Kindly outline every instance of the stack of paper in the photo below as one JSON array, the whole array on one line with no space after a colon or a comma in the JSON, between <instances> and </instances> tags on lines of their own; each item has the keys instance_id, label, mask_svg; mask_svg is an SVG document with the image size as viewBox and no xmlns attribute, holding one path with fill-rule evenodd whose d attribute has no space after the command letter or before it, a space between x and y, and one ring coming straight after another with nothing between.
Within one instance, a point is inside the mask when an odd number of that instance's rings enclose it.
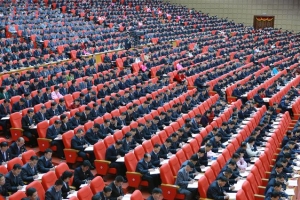
<instances>
[{"instance_id":1,"label":"stack of paper","mask_svg":"<svg viewBox=\"0 0 300 200\"><path fill-rule=\"evenodd\" d=\"M131 196L131 194L127 194L123 196L122 200L130 200Z\"/></svg>"},{"instance_id":2,"label":"stack of paper","mask_svg":"<svg viewBox=\"0 0 300 200\"><path fill-rule=\"evenodd\" d=\"M235 184L234 185L234 191L238 191L238 190L242 189L242 186L245 181L246 180L240 180Z\"/></svg>"},{"instance_id":3,"label":"stack of paper","mask_svg":"<svg viewBox=\"0 0 300 200\"><path fill-rule=\"evenodd\" d=\"M93 151L94 149L93 148L94 146L92 144L90 147L89 145L86 149L85 147L85 151Z\"/></svg>"},{"instance_id":4,"label":"stack of paper","mask_svg":"<svg viewBox=\"0 0 300 200\"><path fill-rule=\"evenodd\" d=\"M227 195L228 195L230 200L236 200L236 193L227 193Z\"/></svg>"},{"instance_id":5,"label":"stack of paper","mask_svg":"<svg viewBox=\"0 0 300 200\"><path fill-rule=\"evenodd\" d=\"M191 184L188 184L188 188L198 188L198 182L196 181Z\"/></svg>"},{"instance_id":6,"label":"stack of paper","mask_svg":"<svg viewBox=\"0 0 300 200\"><path fill-rule=\"evenodd\" d=\"M37 180L41 180L43 175L45 174L38 174L38 178L34 179Z\"/></svg>"},{"instance_id":7,"label":"stack of paper","mask_svg":"<svg viewBox=\"0 0 300 200\"><path fill-rule=\"evenodd\" d=\"M193 178L196 180L199 180L203 175L204 177L204 173L201 173L197 175Z\"/></svg>"},{"instance_id":8,"label":"stack of paper","mask_svg":"<svg viewBox=\"0 0 300 200\"><path fill-rule=\"evenodd\" d=\"M288 186L291 187L297 187L298 185L297 180L288 180Z\"/></svg>"},{"instance_id":9,"label":"stack of paper","mask_svg":"<svg viewBox=\"0 0 300 200\"><path fill-rule=\"evenodd\" d=\"M82 184L81 183L80 188L82 188L88 185L89 184Z\"/></svg>"},{"instance_id":10,"label":"stack of paper","mask_svg":"<svg viewBox=\"0 0 300 200\"><path fill-rule=\"evenodd\" d=\"M160 174L160 172L159 168L156 168L152 171L150 171L150 174Z\"/></svg>"},{"instance_id":11,"label":"stack of paper","mask_svg":"<svg viewBox=\"0 0 300 200\"><path fill-rule=\"evenodd\" d=\"M77 197L77 191L72 192L74 193L68 195L67 198L70 198L74 196Z\"/></svg>"},{"instance_id":12,"label":"stack of paper","mask_svg":"<svg viewBox=\"0 0 300 200\"><path fill-rule=\"evenodd\" d=\"M124 157L121 157L117 159L116 162L125 162L124 159Z\"/></svg>"},{"instance_id":13,"label":"stack of paper","mask_svg":"<svg viewBox=\"0 0 300 200\"><path fill-rule=\"evenodd\" d=\"M295 194L294 189L286 189L285 192L288 196L294 196Z\"/></svg>"}]
</instances>

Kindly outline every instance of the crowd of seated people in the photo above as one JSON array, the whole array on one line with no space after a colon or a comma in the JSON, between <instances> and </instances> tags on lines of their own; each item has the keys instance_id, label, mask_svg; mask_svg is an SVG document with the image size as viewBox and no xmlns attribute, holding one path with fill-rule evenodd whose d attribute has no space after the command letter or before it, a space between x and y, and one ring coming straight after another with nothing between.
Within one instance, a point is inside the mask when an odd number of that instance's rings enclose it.
<instances>
[{"instance_id":1,"label":"crowd of seated people","mask_svg":"<svg viewBox=\"0 0 300 200\"><path fill-rule=\"evenodd\" d=\"M139 118L162 106L169 101L187 91L187 83L184 79L205 71L194 82L199 91L185 99L184 103L174 104L172 108L149 120L138 124L137 128L130 129L123 139L108 147L106 157L117 170L117 177L99 196L118 198L124 195L121 186L126 180L126 168L124 163L116 162L117 158L122 157L144 141L148 140L160 130L174 121L182 114L186 114L194 107L208 99L208 89L206 83L232 71L235 73L218 82L213 89L222 97L219 102L204 113L192 119L186 119L184 126L174 133L161 145L155 144L153 152L146 154L138 163L137 170L149 184L149 192L158 196L162 193L157 188L160 184L159 176L150 175L149 170L159 166L159 160L167 158L169 153L173 154L185 144L193 133L199 133L200 127L205 127L224 111L226 103L222 89L252 74L261 68L257 63L250 67L241 69L246 63L265 59L261 64L268 66L287 57L293 56L298 53L299 40L298 35L271 29L255 31L251 28L180 6L171 5L160 1L152 1L145 4L140 1L125 2L97 1L92 0L84 2L60 1L35 4L22 2L10 5L5 3L1 6L0 29L1 63L0 72L5 72L25 67L34 66L32 70L22 73L15 73L2 80L0 91L0 99L4 100L0 107L0 116L5 117L10 114L28 109L22 119L23 135L28 138L30 146L36 146L38 134L34 126L55 116L60 116L47 130L46 138L52 139L51 145L56 147L57 156L64 159L64 145L61 140L54 140L67 132L131 102L169 85L173 80L168 78L168 74L174 71L183 77L176 76L175 80L179 82L175 88L164 93L160 93L153 98L149 98L140 105L134 104L119 116L104 120L103 124L94 123L90 130L78 129L71 141L72 148L79 151L78 155L86 161L74 171L74 185L78 191L81 184L89 182L94 176L90 171L94 166L94 152L84 153L85 148L98 142ZM207 152L217 152L219 148L223 148L222 142L228 140L238 124L255 110L254 103L263 105L262 98L264 91L260 90L254 98L241 107L240 111L236 110L230 121L222 123L221 129L214 129L205 140L205 146L182 165L175 183L181 187L179 192L185 194L187 199L193 199L198 196L197 191L187 189L187 184L201 169L203 165L207 166ZM276 108L269 108L267 115L260 125L233 156L211 187L208 192L210 198L218 199L215 195L221 193L222 199L227 199L223 192L232 190L231 185L239 179L238 169L244 169L251 156L258 155L254 147L262 145L265 129L270 123L269 117L276 112ZM15 165L7 175L2 195L8 196L6 192L15 192L26 182L32 182L39 171L44 173L54 169L51 163L52 150L47 150L41 158L34 156L23 166ZM85 58L84 55L103 52L111 50L128 49L129 35L124 30L144 31L138 44L147 46L119 53L105 54L102 63L96 63L95 57ZM19 156L25 151L24 138L20 138L8 148L8 144L4 142L0 144L2 151L7 153L0 154L4 163L15 157ZM262 83L272 76L268 70L244 85L237 87L233 95L239 98L241 94L250 90L258 83ZM62 190L62 197L66 197L70 191L63 191L67 181L73 174L67 173L46 192L46 198L57 199L56 192ZM277 92L276 84L283 85L293 77L288 74L266 89L266 96L271 96ZM299 95L297 90L291 90L278 105L283 111L287 110L287 103ZM276 196L281 189L280 184L274 183L271 190L266 190L266 197ZM71 106L66 106L65 96L76 92L80 93ZM133 64L142 62L146 68L146 72L141 66L140 72L132 76ZM0 120L0 125L8 138L9 120ZM70 119L66 112L88 104L83 111L75 113ZM160 66L159 70L153 75L160 79L157 83L150 80L151 69ZM114 69L117 58L124 58L124 69ZM299 61L295 58L281 64L279 71ZM49 107L43 106L36 112L31 108L39 104L45 104L50 101ZM36 195L35 189L29 188L26 193L28 197ZM19 184L12 184L9 176L19 177ZM71 58L71 50L76 50L76 60L64 61ZM23 96L11 105L10 97ZM116 94L121 90L126 90L123 96ZM102 83L103 87L99 90L93 89ZM58 62L44 67L39 66L52 62ZM175 48L171 42L178 41ZM31 175L30 167L35 169ZM195 47L189 47L192 42ZM210 73L206 71L214 68ZM287 143L292 146L292 142Z\"/></svg>"}]
</instances>

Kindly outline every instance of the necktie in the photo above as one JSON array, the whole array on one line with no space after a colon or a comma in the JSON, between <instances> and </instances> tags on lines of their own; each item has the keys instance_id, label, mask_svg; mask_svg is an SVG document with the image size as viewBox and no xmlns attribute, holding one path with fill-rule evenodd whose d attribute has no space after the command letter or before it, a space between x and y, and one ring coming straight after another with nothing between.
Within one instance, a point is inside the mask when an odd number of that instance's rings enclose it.
<instances>
[{"instance_id":1,"label":"necktie","mask_svg":"<svg viewBox=\"0 0 300 200\"><path fill-rule=\"evenodd\" d=\"M4 151L3 154L3 160L6 161L6 156Z\"/></svg>"}]
</instances>

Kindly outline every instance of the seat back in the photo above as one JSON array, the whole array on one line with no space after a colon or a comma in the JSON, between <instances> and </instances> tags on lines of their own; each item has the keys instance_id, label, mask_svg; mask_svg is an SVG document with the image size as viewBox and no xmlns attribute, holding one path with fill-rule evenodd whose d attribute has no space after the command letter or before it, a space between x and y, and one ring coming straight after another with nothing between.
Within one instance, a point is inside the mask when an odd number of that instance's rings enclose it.
<instances>
[{"instance_id":1,"label":"seat back","mask_svg":"<svg viewBox=\"0 0 300 200\"><path fill-rule=\"evenodd\" d=\"M65 148L69 148L70 150L71 146L71 141L74 135L74 132L70 130L70 131L65 132L62 136L63 143Z\"/></svg>"},{"instance_id":2,"label":"seat back","mask_svg":"<svg viewBox=\"0 0 300 200\"><path fill-rule=\"evenodd\" d=\"M23 164L22 160L18 157L17 157L15 158L14 158L11 160L7 162L7 170L10 171L12 170L14 165L17 164L21 164L19 165L23 166Z\"/></svg>"},{"instance_id":3,"label":"seat back","mask_svg":"<svg viewBox=\"0 0 300 200\"><path fill-rule=\"evenodd\" d=\"M57 177L54 171L50 171L48 172L42 176L42 185L45 191L47 191L50 187L54 185L54 184L57 179Z\"/></svg>"},{"instance_id":4,"label":"seat back","mask_svg":"<svg viewBox=\"0 0 300 200\"><path fill-rule=\"evenodd\" d=\"M95 158L98 160L105 160L106 149L107 149L103 141L100 141L95 144L94 145L94 150Z\"/></svg>"},{"instance_id":5,"label":"seat back","mask_svg":"<svg viewBox=\"0 0 300 200\"><path fill-rule=\"evenodd\" d=\"M26 190L31 187L35 188L37 190L38 196L41 200L45 199L45 191L40 181L34 181L32 182L26 186Z\"/></svg>"},{"instance_id":6,"label":"seat back","mask_svg":"<svg viewBox=\"0 0 300 200\"><path fill-rule=\"evenodd\" d=\"M181 166L179 162L177 157L176 156L172 156L169 160L169 162L168 160L171 169L174 176L176 176Z\"/></svg>"},{"instance_id":7,"label":"seat back","mask_svg":"<svg viewBox=\"0 0 300 200\"><path fill-rule=\"evenodd\" d=\"M11 195L10 195L8 199L11 200L21 199L27 196L26 195L25 193L21 191L17 191L17 192Z\"/></svg>"},{"instance_id":8,"label":"seat back","mask_svg":"<svg viewBox=\"0 0 300 200\"><path fill-rule=\"evenodd\" d=\"M93 195L93 193L89 186L86 186L82 188L78 191L77 196L79 200L85 200L92 199Z\"/></svg>"},{"instance_id":9,"label":"seat back","mask_svg":"<svg viewBox=\"0 0 300 200\"><path fill-rule=\"evenodd\" d=\"M31 156L36 156L36 154L33 150L29 150L25 152L22 154L22 162L25 163L26 163L30 160Z\"/></svg>"},{"instance_id":10,"label":"seat back","mask_svg":"<svg viewBox=\"0 0 300 200\"><path fill-rule=\"evenodd\" d=\"M37 124L37 131L40 139L41 138L46 138L47 130L49 126L49 124L47 120L46 120L44 121L43 121Z\"/></svg>"},{"instance_id":11,"label":"seat back","mask_svg":"<svg viewBox=\"0 0 300 200\"><path fill-rule=\"evenodd\" d=\"M130 152L126 154L124 158L125 162L125 164L127 171L131 172L135 172L136 170L136 168L138 160L137 161L136 157L133 152Z\"/></svg>"},{"instance_id":12,"label":"seat back","mask_svg":"<svg viewBox=\"0 0 300 200\"><path fill-rule=\"evenodd\" d=\"M90 187L94 195L95 194L99 192L104 190L103 189L105 186L105 184L101 176L98 176L94 178L90 183Z\"/></svg>"},{"instance_id":13,"label":"seat back","mask_svg":"<svg viewBox=\"0 0 300 200\"><path fill-rule=\"evenodd\" d=\"M139 200L144 199L142 194L139 190L135 190L130 197L130 200Z\"/></svg>"},{"instance_id":14,"label":"seat back","mask_svg":"<svg viewBox=\"0 0 300 200\"><path fill-rule=\"evenodd\" d=\"M161 180L163 184L169 184L173 185L175 181L172 171L169 164L168 163L163 165L160 168L160 174Z\"/></svg>"},{"instance_id":15,"label":"seat back","mask_svg":"<svg viewBox=\"0 0 300 200\"><path fill-rule=\"evenodd\" d=\"M134 153L138 161L142 159L143 158L145 153L144 149L142 145L140 145L134 149Z\"/></svg>"}]
</instances>

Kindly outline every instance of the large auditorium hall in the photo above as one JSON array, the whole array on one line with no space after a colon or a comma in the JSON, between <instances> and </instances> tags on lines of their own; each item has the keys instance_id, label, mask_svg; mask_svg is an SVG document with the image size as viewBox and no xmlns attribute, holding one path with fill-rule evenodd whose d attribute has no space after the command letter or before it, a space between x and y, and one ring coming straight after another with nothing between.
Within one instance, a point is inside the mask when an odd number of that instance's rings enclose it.
<instances>
[{"instance_id":1,"label":"large auditorium hall","mask_svg":"<svg viewBox=\"0 0 300 200\"><path fill-rule=\"evenodd\" d=\"M0 190L0 200L208 200L300 200L300 35L299 0L172 0L168 1L156 0L0 0Z\"/></svg>"}]
</instances>

